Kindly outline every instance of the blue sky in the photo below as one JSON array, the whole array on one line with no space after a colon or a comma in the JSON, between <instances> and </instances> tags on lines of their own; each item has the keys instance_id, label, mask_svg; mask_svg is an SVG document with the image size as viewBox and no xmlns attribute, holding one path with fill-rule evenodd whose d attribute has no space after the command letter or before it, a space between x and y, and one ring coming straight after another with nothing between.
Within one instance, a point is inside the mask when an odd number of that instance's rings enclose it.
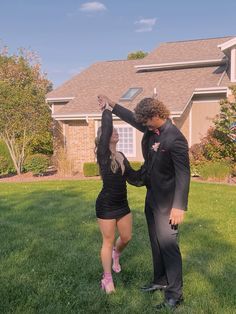
<instances>
[{"instance_id":1,"label":"blue sky","mask_svg":"<svg viewBox=\"0 0 236 314\"><path fill-rule=\"evenodd\" d=\"M150 52L162 42L236 35L236 0L221 1L217 0L198 0L194 1L188 0L167 0L163 1L153 0L115 0L93 1L59 0L0 0L0 37L1 45L7 45L11 53L15 53L20 46L38 53L41 59L42 68L56 87L95 62L109 60L126 59L129 52L140 50Z\"/></svg>"}]
</instances>

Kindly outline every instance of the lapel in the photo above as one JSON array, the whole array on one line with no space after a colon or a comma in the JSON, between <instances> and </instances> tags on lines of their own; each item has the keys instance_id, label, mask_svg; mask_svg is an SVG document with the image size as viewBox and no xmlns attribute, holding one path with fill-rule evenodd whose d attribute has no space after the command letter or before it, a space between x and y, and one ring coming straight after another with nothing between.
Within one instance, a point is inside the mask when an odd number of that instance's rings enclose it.
<instances>
[{"instance_id":1,"label":"lapel","mask_svg":"<svg viewBox=\"0 0 236 314\"><path fill-rule=\"evenodd\" d=\"M150 173L155 162L159 154L160 150L163 145L164 139L165 141L165 136L168 130L172 124L171 120L167 120L165 127L163 131L162 130L158 139L158 143L160 143L160 144L157 151L152 153L152 156L150 162L148 166L148 172ZM150 147L147 147L147 150L150 150ZM149 137L150 139L150 134ZM148 142L147 144L149 144Z\"/></svg>"}]
</instances>

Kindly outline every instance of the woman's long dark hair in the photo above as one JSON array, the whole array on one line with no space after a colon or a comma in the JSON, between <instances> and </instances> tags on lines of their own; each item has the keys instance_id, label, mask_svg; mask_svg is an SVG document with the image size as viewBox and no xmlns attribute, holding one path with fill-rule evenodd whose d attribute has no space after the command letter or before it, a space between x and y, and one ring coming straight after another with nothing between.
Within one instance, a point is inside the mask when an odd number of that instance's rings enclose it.
<instances>
[{"instance_id":1,"label":"woman's long dark hair","mask_svg":"<svg viewBox=\"0 0 236 314\"><path fill-rule=\"evenodd\" d=\"M113 173L116 173L118 171L119 167L120 166L118 161L116 160L115 155L114 153L110 152L111 165L111 169ZM95 139L95 147L94 151L100 168L100 166L99 161L97 157L98 157L97 154L98 147L102 133L102 130L100 126L97 131L97 137Z\"/></svg>"}]
</instances>

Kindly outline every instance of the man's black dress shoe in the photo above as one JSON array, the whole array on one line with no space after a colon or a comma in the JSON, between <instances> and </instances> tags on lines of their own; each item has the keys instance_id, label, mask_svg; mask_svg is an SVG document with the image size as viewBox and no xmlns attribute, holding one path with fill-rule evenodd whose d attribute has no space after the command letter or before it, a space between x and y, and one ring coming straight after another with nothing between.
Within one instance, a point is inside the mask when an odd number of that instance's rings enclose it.
<instances>
[{"instance_id":1,"label":"man's black dress shoe","mask_svg":"<svg viewBox=\"0 0 236 314\"><path fill-rule=\"evenodd\" d=\"M141 291L144 292L153 292L157 290L165 290L167 287L167 285L163 285L152 283L149 284L145 286L141 287Z\"/></svg>"},{"instance_id":2,"label":"man's black dress shoe","mask_svg":"<svg viewBox=\"0 0 236 314\"><path fill-rule=\"evenodd\" d=\"M155 308L158 310L166 309L173 310L178 307L181 303L183 303L184 300L182 296L178 299L170 298L169 299L165 299L164 302L161 303L156 306Z\"/></svg>"}]
</instances>

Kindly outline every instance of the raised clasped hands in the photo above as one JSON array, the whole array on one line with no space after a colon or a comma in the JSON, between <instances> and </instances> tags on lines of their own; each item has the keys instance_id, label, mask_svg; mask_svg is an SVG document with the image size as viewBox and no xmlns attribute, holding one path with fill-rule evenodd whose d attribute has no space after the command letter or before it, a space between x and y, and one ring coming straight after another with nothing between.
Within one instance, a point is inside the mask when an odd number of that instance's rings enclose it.
<instances>
[{"instance_id":1,"label":"raised clasped hands","mask_svg":"<svg viewBox=\"0 0 236 314\"><path fill-rule=\"evenodd\" d=\"M107 106L114 107L114 104L116 104L112 101L105 95L100 94L100 95L97 96L99 106L100 110L104 110Z\"/></svg>"}]
</instances>

